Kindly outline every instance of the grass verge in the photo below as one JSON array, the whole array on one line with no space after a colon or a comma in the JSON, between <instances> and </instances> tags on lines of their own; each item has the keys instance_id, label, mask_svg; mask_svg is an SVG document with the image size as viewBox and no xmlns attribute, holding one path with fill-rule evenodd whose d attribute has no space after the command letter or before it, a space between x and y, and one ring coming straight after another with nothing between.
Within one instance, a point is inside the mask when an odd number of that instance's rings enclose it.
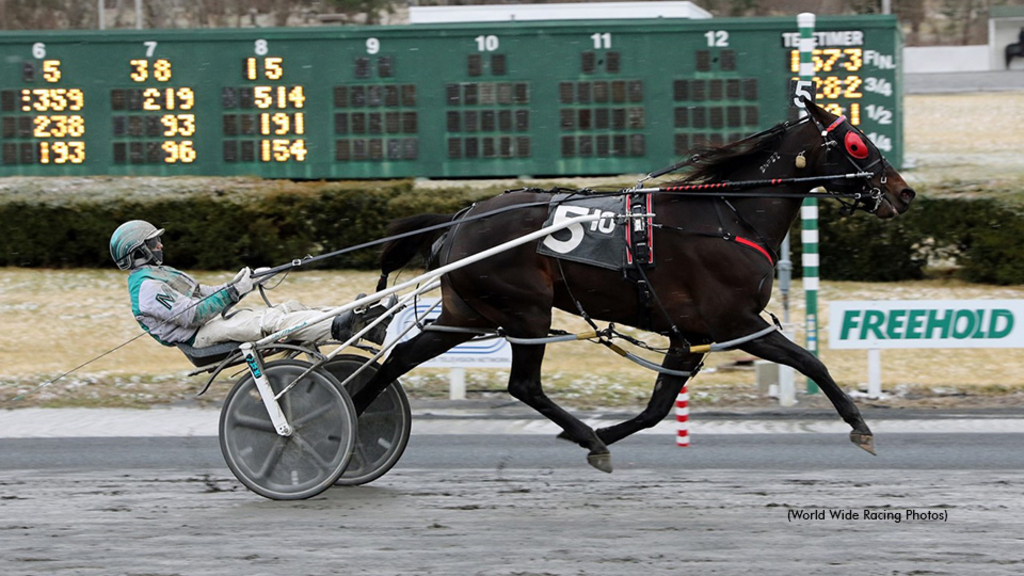
<instances>
[{"instance_id":1,"label":"grass verge","mask_svg":"<svg viewBox=\"0 0 1024 576\"><path fill-rule=\"evenodd\" d=\"M0 326L25 328L0 330L0 404L5 407L46 406L109 406L138 407L179 402L192 402L206 377L186 375L192 367L176 349L162 347L145 334L135 339L142 332L130 314L124 273L114 270L47 270L3 269L0 280ZM1024 391L1024 350L976 349L972 350L887 350L882 353L884 388L901 398L985 398ZM621 358L602 347L586 341L548 345L543 374L546 391L560 401L578 408L624 408L644 404L652 388L656 375ZM1024 287L992 287L942 280L887 285L849 282L823 282L820 295L822 358L842 388L853 391L866 387L866 351L829 350L827 342L828 301L834 300L901 299L1024 299ZM702 373L689 385L697 406L767 405L756 389L751 358L740 351L711 354ZM292 274L271 296L274 301L294 299L313 304L338 305L352 299L357 293L372 291L377 276L369 272L311 271ZM448 371L437 369L418 369L402 380L412 395L424 398L447 398ZM471 395L503 394L508 370L480 369L466 372ZM798 342L803 342L803 298L798 282L792 294L791 319ZM12 398L32 391L39 385L130 340L128 344L71 375L14 402ZM557 311L555 327L579 332L587 328L581 319ZM217 383L203 402L219 402L227 392L230 373ZM768 310L782 318L781 295L776 294ZM225 281L231 275L210 273L199 278L211 282ZM655 345L665 344L660 337L634 333ZM807 397L805 402L814 405L819 399Z\"/></svg>"}]
</instances>

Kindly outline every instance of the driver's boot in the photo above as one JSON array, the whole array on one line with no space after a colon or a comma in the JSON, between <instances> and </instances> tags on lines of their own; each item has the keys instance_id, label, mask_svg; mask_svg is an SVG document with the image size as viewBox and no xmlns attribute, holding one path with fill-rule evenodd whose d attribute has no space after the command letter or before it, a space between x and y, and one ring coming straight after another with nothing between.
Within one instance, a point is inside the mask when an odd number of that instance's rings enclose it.
<instances>
[{"instance_id":1,"label":"driver's boot","mask_svg":"<svg viewBox=\"0 0 1024 576\"><path fill-rule=\"evenodd\" d=\"M360 311L348 311L334 318L332 322L331 331L332 338L343 342L385 313L389 307L388 302L382 303ZM385 321L378 324L372 329L361 337L379 345L383 343L386 337L387 327L390 321ZM361 294L357 299L366 296Z\"/></svg>"}]
</instances>

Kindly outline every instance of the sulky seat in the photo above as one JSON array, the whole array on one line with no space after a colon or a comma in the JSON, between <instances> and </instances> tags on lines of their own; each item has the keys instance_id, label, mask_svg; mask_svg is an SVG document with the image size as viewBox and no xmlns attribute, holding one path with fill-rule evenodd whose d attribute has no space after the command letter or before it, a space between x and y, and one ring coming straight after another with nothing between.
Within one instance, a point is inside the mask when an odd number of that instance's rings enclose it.
<instances>
[{"instance_id":1,"label":"sulky seat","mask_svg":"<svg viewBox=\"0 0 1024 576\"><path fill-rule=\"evenodd\" d=\"M177 343L176 345L185 355L192 364L197 367L203 367L218 363L225 359L230 355L238 350L240 344L236 342L226 342L203 348L197 348L185 343Z\"/></svg>"}]
</instances>

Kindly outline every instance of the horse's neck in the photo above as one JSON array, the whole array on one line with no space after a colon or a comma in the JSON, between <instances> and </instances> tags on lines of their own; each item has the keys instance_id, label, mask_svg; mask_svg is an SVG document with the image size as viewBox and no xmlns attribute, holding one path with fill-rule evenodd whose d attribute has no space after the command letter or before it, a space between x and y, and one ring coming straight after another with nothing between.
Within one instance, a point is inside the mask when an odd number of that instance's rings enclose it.
<instances>
[{"instance_id":1,"label":"horse's neck","mask_svg":"<svg viewBox=\"0 0 1024 576\"><path fill-rule=\"evenodd\" d=\"M762 192L773 195L786 194L793 194L794 198L764 197L747 198L729 202L735 209L736 218L739 224L752 229L748 231L756 234L760 240L774 249L778 249L799 213L802 202L802 194L809 191L811 187L804 185L782 185L773 187L753 190L753 192ZM796 174L772 174L770 178L788 178L796 176Z\"/></svg>"},{"instance_id":2,"label":"horse's neck","mask_svg":"<svg viewBox=\"0 0 1024 576\"><path fill-rule=\"evenodd\" d=\"M766 197L743 199L732 203L742 224L753 228L763 241L775 249L779 247L799 213L804 195L814 187L808 184L785 184L753 190L774 196L792 194L793 198ZM806 169L797 168L795 161L798 152L806 152L805 166L814 166L818 150L800 146L799 142L806 142L813 137L803 132L814 128L809 125L795 128L777 152L765 154L763 162L746 167L730 177L733 181L772 179L786 179L811 176Z\"/></svg>"}]
</instances>

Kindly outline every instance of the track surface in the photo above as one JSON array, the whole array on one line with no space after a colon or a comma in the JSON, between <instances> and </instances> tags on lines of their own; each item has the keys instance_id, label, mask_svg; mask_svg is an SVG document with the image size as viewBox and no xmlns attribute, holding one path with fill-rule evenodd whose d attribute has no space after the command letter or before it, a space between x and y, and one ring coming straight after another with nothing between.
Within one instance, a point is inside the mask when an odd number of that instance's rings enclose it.
<instances>
[{"instance_id":1,"label":"track surface","mask_svg":"<svg viewBox=\"0 0 1024 576\"><path fill-rule=\"evenodd\" d=\"M788 574L1019 574L1024 568L1024 469L1020 434L889 435L878 459L862 453L835 434L747 434L698 437L696 448L679 449L663 436L636 437L614 447L617 471L609 476L585 467L581 449L545 436L416 435L397 469L368 487L333 489L312 500L288 503L267 501L245 490L220 463L214 438L84 439L6 439L0 479L0 573L8 575L439 574L463 575ZM907 509L927 515L908 519ZM38 470L46 461L60 469Z\"/></svg>"}]
</instances>

